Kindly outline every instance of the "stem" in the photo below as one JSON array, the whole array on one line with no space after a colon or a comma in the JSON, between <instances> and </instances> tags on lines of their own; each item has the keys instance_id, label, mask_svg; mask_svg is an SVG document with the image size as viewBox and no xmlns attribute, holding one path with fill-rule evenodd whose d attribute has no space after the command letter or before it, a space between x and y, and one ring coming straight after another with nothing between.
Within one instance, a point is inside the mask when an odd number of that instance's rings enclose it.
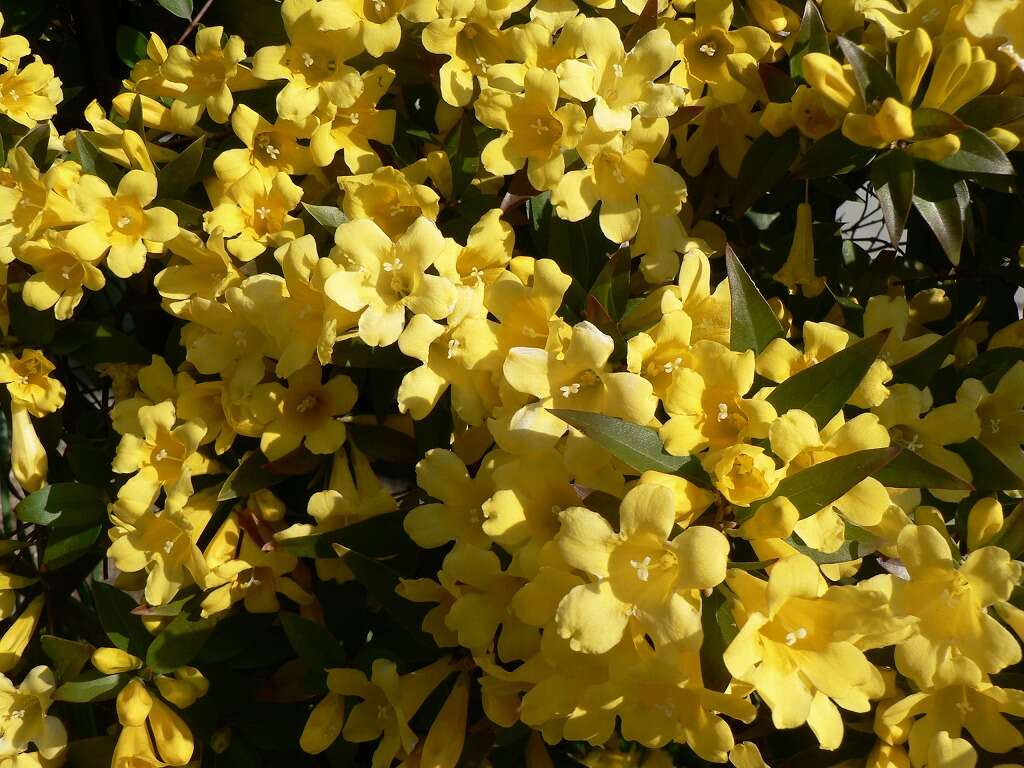
<instances>
[{"instance_id":1,"label":"stem","mask_svg":"<svg viewBox=\"0 0 1024 768\"><path fill-rule=\"evenodd\" d=\"M213 0L207 0L201 8L193 17L188 26L177 41L177 44L182 44L196 28L204 16L213 4Z\"/></svg>"}]
</instances>

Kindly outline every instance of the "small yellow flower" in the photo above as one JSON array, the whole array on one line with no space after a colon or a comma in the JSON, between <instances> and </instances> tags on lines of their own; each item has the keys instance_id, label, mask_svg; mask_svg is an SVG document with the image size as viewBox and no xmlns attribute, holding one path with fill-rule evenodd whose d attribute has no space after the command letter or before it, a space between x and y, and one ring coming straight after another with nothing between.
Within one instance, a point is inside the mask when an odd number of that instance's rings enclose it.
<instances>
[{"instance_id":1,"label":"small yellow flower","mask_svg":"<svg viewBox=\"0 0 1024 768\"><path fill-rule=\"evenodd\" d=\"M227 239L227 249L242 262L250 261L269 247L280 245L303 235L304 227L301 219L289 215L298 205L303 193L302 188L295 184L286 173L278 173L268 181L258 169L252 168L241 178L227 186L211 185L210 190L214 209L204 214L204 229L208 232L222 234Z\"/></svg>"}]
</instances>

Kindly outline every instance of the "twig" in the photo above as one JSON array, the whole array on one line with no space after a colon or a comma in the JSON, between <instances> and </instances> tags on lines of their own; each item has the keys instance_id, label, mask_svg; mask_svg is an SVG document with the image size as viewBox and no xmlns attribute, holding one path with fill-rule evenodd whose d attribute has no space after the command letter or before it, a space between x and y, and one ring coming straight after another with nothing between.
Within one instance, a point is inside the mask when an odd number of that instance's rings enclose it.
<instances>
[{"instance_id":1,"label":"twig","mask_svg":"<svg viewBox=\"0 0 1024 768\"><path fill-rule=\"evenodd\" d=\"M213 4L213 0L207 0L201 8L193 17L188 26L177 41L179 45L183 43L195 29L202 19L203 17Z\"/></svg>"}]
</instances>

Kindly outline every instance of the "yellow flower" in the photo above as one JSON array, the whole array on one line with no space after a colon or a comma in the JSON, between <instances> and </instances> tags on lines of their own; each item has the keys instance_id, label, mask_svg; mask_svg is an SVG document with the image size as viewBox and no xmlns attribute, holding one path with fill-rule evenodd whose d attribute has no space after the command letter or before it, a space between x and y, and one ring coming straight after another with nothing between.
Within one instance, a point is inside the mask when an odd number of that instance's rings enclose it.
<instances>
[{"instance_id":1,"label":"yellow flower","mask_svg":"<svg viewBox=\"0 0 1024 768\"><path fill-rule=\"evenodd\" d=\"M901 673L910 677L922 688L933 687L938 679L950 679L952 665L962 670L966 661L969 667L985 673L995 673L1020 660L1022 651L1014 636L988 613L988 606L1007 600L1016 583L1021 580L1021 565L1013 561L1005 550L990 546L975 550L958 566L943 535L929 525L908 525L900 533L897 543L900 559L908 575L907 579L891 578L892 608L895 614L917 618L916 634L896 647L896 664Z\"/></svg>"},{"instance_id":2,"label":"yellow flower","mask_svg":"<svg viewBox=\"0 0 1024 768\"><path fill-rule=\"evenodd\" d=\"M875 111L863 114L850 114L845 117L842 127L843 135L859 145L875 148L887 147L899 141L910 139L914 134L911 109L892 97L887 97Z\"/></svg>"},{"instance_id":3,"label":"yellow flower","mask_svg":"<svg viewBox=\"0 0 1024 768\"><path fill-rule=\"evenodd\" d=\"M378 0L372 3L361 0L326 0L313 9L313 16L323 20L324 29L344 29L353 31L361 44L370 55L377 58L397 48L401 39L400 17L416 23L429 22L437 17L437 0Z\"/></svg>"},{"instance_id":4,"label":"yellow flower","mask_svg":"<svg viewBox=\"0 0 1024 768\"><path fill-rule=\"evenodd\" d=\"M485 299L488 311L499 321L497 334L503 354L514 347L544 347L548 338L549 327L556 318L556 313L562 303L563 296L571 283L571 277L563 273L555 261L548 259L541 259L534 262L532 275L521 278L511 271L503 270L494 282Z\"/></svg>"},{"instance_id":5,"label":"yellow flower","mask_svg":"<svg viewBox=\"0 0 1024 768\"><path fill-rule=\"evenodd\" d=\"M443 249L444 239L436 225L426 218L418 218L395 243L373 220L365 219L348 222L339 227L336 236L337 247L331 255L344 266L328 278L324 286L325 293L342 308L351 312L360 312L358 324L360 338L371 346L387 346L397 341L406 325L406 309L433 319L443 319L456 308L456 289L448 279L426 272Z\"/></svg>"},{"instance_id":6,"label":"yellow flower","mask_svg":"<svg viewBox=\"0 0 1024 768\"><path fill-rule=\"evenodd\" d=\"M554 336L550 337L546 350L535 347L515 347L510 350L503 366L504 377L514 390L539 398L546 407L585 410L623 418L643 425L650 421L657 403L650 383L634 373L611 371L608 362L614 348L613 340L587 320L572 327L570 339L564 341Z\"/></svg>"},{"instance_id":7,"label":"yellow flower","mask_svg":"<svg viewBox=\"0 0 1024 768\"><path fill-rule=\"evenodd\" d=\"M112 765L125 765L128 760L144 761L144 765L187 765L191 759L194 751L194 737L189 727L181 717L158 696L152 695L140 677L135 677L117 694L116 709L122 729L114 749ZM156 681L158 690L167 700L181 699L182 687L193 688L192 692L186 695L181 705L189 706L195 699L205 694L208 684L201 674L184 674L180 686L170 682L172 678L157 676Z\"/></svg>"},{"instance_id":8,"label":"yellow flower","mask_svg":"<svg viewBox=\"0 0 1024 768\"><path fill-rule=\"evenodd\" d=\"M241 282L242 276L234 265L232 258L226 247L223 234L219 232L209 236L205 245L199 236L186 230L180 230L178 236L167 243L167 248L173 255L166 267L154 276L153 283L162 296L168 300L168 308L173 312L187 313L185 306L187 300L197 297L213 300L221 297L228 288Z\"/></svg>"},{"instance_id":9,"label":"yellow flower","mask_svg":"<svg viewBox=\"0 0 1024 768\"><path fill-rule=\"evenodd\" d=\"M648 119L670 116L675 112L686 97L686 90L675 83L661 84L654 82L669 70L676 61L676 49L667 30L657 29L645 34L627 54L618 29L611 19L598 17L589 19L582 27L581 44L587 55L587 64L571 58L559 65L558 75L563 92L581 101L594 100L593 118L596 128L602 132L629 131L634 109L640 117Z\"/></svg>"},{"instance_id":10,"label":"yellow flower","mask_svg":"<svg viewBox=\"0 0 1024 768\"><path fill-rule=\"evenodd\" d=\"M40 236L48 227L73 225L83 221L82 213L69 198L79 179L79 166L71 162L55 164L43 175L23 147L14 147L8 155L4 184L0 184L0 263L7 264L13 260L25 242Z\"/></svg>"},{"instance_id":11,"label":"yellow flower","mask_svg":"<svg viewBox=\"0 0 1024 768\"><path fill-rule=\"evenodd\" d=\"M704 465L711 475L716 487L729 502L741 506L749 506L752 502L771 496L782 477L781 471L777 469L773 460L767 455L762 447L749 445L744 443L737 443L716 451L708 452L703 460Z\"/></svg>"},{"instance_id":12,"label":"yellow flower","mask_svg":"<svg viewBox=\"0 0 1024 768\"><path fill-rule=\"evenodd\" d=\"M552 190L551 200L559 217L571 221L578 221L589 216L594 207L600 202L599 222L604 235L614 243L625 243L636 235L640 223L641 204L652 213L676 213L685 199L685 183L679 174L667 166L653 161L667 138L669 124L663 119L646 120L634 117L628 133L604 133L590 119L578 146L578 151L588 167L566 173Z\"/></svg>"},{"instance_id":13,"label":"yellow flower","mask_svg":"<svg viewBox=\"0 0 1024 768\"><path fill-rule=\"evenodd\" d=\"M19 358L10 352L0 353L0 382L5 384L13 402L27 409L33 416L42 417L61 408L65 398L65 389L61 382L49 376L56 368L40 351L25 348Z\"/></svg>"},{"instance_id":14,"label":"yellow flower","mask_svg":"<svg viewBox=\"0 0 1024 768\"><path fill-rule=\"evenodd\" d=\"M784 265L774 276L776 280L782 283L793 293L801 288L804 295L810 298L819 295L825 287L824 279L815 274L813 215L810 204L804 202L797 205L796 218L796 227L791 247Z\"/></svg>"},{"instance_id":15,"label":"yellow flower","mask_svg":"<svg viewBox=\"0 0 1024 768\"><path fill-rule=\"evenodd\" d=\"M299 370L288 377L287 387L275 382L259 386L254 394L252 404L258 418L267 423L260 442L262 452L271 461L281 458L303 444L314 454L332 454L345 442L346 432L344 424L335 417L348 413L356 403L357 391L350 378L341 374L321 383L321 366L313 364Z\"/></svg>"},{"instance_id":16,"label":"yellow flower","mask_svg":"<svg viewBox=\"0 0 1024 768\"><path fill-rule=\"evenodd\" d=\"M501 131L501 135L487 144L481 153L481 162L489 172L499 175L511 175L527 164L527 176L535 189L544 190L554 187L564 173L565 164L562 150L575 148L586 122L586 116L579 104L569 103L558 109L559 77L548 70L533 68L526 73L523 94L512 93L494 88L485 89L474 105L476 115L483 124Z\"/></svg>"},{"instance_id":17,"label":"yellow flower","mask_svg":"<svg viewBox=\"0 0 1024 768\"><path fill-rule=\"evenodd\" d=\"M58 105L62 100L61 80L55 76L53 68L41 60L38 56L34 56L32 61L23 68L19 68L16 63L0 75L0 113L17 123L31 129L35 127L37 123L47 121L56 114Z\"/></svg>"},{"instance_id":18,"label":"yellow flower","mask_svg":"<svg viewBox=\"0 0 1024 768\"><path fill-rule=\"evenodd\" d=\"M125 278L142 271L145 266L147 252L155 253L161 250L162 244L174 238L179 230L176 215L170 210L160 207L148 207L157 195L157 178L151 173L140 170L130 170L119 182L115 194L99 177L83 176L77 193L77 200L87 220L70 231L67 237L69 245L87 261L96 261L106 253L106 264L116 276Z\"/></svg>"},{"instance_id":19,"label":"yellow flower","mask_svg":"<svg viewBox=\"0 0 1024 768\"><path fill-rule=\"evenodd\" d=\"M437 4L439 19L432 21L422 32L422 44L427 51L449 57L439 71L441 96L447 104L460 107L469 103L473 94L474 78L482 78L490 66L504 63L508 56L508 37L500 27L512 12L526 3L490 2L483 0L440 0Z\"/></svg>"},{"instance_id":20,"label":"yellow flower","mask_svg":"<svg viewBox=\"0 0 1024 768\"><path fill-rule=\"evenodd\" d=\"M312 167L309 148L299 143L299 139L309 139L314 124L313 120L296 123L281 119L272 124L245 104L237 107L231 115L231 126L235 134L244 144L244 148L228 149L220 152L214 160L214 171L220 180L227 183L235 182L242 178L253 168L259 170L265 181L270 182L280 173L297 175L308 173Z\"/></svg>"},{"instance_id":21,"label":"yellow flower","mask_svg":"<svg viewBox=\"0 0 1024 768\"><path fill-rule=\"evenodd\" d=\"M196 33L195 42L196 50L194 54L182 45L174 45L167 52L166 58L161 67L162 74L173 83L182 86L174 98L190 106L197 106L206 111L214 122L223 123L229 119L234 101L231 91L257 87L259 83L241 63L246 58L243 39L235 35L228 36L226 45L221 46L225 28L219 26L203 27Z\"/></svg>"},{"instance_id":22,"label":"yellow flower","mask_svg":"<svg viewBox=\"0 0 1024 768\"><path fill-rule=\"evenodd\" d=\"M59 320L69 320L85 294L85 290L98 291L105 286L104 274L95 266L98 259L90 260L82 253L75 250L64 233L49 231L42 239L27 242L19 250L18 259L34 268L36 272L26 282L22 291L22 297L26 304L38 310L54 309L55 317Z\"/></svg>"},{"instance_id":23,"label":"yellow flower","mask_svg":"<svg viewBox=\"0 0 1024 768\"><path fill-rule=\"evenodd\" d=\"M733 29L733 5L712 0L695 0L695 20L682 20L668 26L674 41L678 46L678 56L683 64L672 72L672 81L690 89L696 96L700 94L701 84L707 84L716 101L735 103L745 95L746 87L732 74L754 65L771 51L771 39L765 31L755 26L745 26Z\"/></svg>"},{"instance_id":24,"label":"yellow flower","mask_svg":"<svg viewBox=\"0 0 1024 768\"><path fill-rule=\"evenodd\" d=\"M17 686L4 675L0 675L0 733L3 739L3 747L0 751L0 761L12 766L58 764L64 760L67 746L67 733L64 725L58 717L48 714L57 686L53 672L47 666L36 666L27 672L21 683Z\"/></svg>"},{"instance_id":25,"label":"yellow flower","mask_svg":"<svg viewBox=\"0 0 1024 768\"><path fill-rule=\"evenodd\" d=\"M856 337L845 329L831 323L807 321L803 326L802 350L783 338L773 339L758 356L756 366L757 373L773 382L779 383L801 371L827 359L856 341ZM870 408L881 404L888 395L885 385L892 377L892 371L884 360L876 359L871 365L866 375L850 399L850 403L860 408Z\"/></svg>"},{"instance_id":26,"label":"yellow flower","mask_svg":"<svg viewBox=\"0 0 1024 768\"><path fill-rule=\"evenodd\" d=\"M346 177L340 177L338 181L344 192L343 210L348 218L352 220L370 218L392 239L397 239L421 216L433 221L437 219L439 208L439 198L436 192L421 183L414 182L406 172L390 166L383 166L370 173Z\"/></svg>"},{"instance_id":27,"label":"yellow flower","mask_svg":"<svg viewBox=\"0 0 1024 768\"><path fill-rule=\"evenodd\" d=\"M163 605L171 602L182 588L188 584L204 585L208 571L207 563L196 544L216 505L216 492L202 491L177 510L169 508L159 511L151 510L157 490L137 474L119 490L117 502L111 506L110 515L113 526L110 533L112 541L107 553L118 569L126 573L145 572L145 599L149 605Z\"/></svg>"},{"instance_id":28,"label":"yellow flower","mask_svg":"<svg viewBox=\"0 0 1024 768\"><path fill-rule=\"evenodd\" d=\"M669 375L664 401L669 418L660 430L667 449L677 455L685 455L709 447L714 451L748 439L767 437L769 424L775 419L775 409L764 399L744 398L754 383L754 353L749 350L743 353L733 352L717 342L702 340L695 343L691 350L666 361L662 367Z\"/></svg>"},{"instance_id":29,"label":"yellow flower","mask_svg":"<svg viewBox=\"0 0 1024 768\"><path fill-rule=\"evenodd\" d=\"M639 485L624 497L619 511L620 529L617 534L601 515L582 507L573 507L559 513L561 527L555 542L567 564L592 576L596 580L573 588L559 603L555 622L559 635L570 640L571 648L586 653L604 653L617 645L632 616L658 645L682 642L692 649L700 641L699 590L714 587L725 579L729 544L720 531L704 526L689 527L676 537L668 540L675 522L675 504L672 492L660 485Z\"/></svg>"},{"instance_id":30,"label":"yellow flower","mask_svg":"<svg viewBox=\"0 0 1024 768\"><path fill-rule=\"evenodd\" d=\"M957 393L957 403L963 403L976 411L980 424L978 440L1018 476L1024 476L1024 451L1020 448L1024 440L1024 375L1024 362L1018 362L1001 378L991 394L982 382L976 379L968 379L962 383Z\"/></svg>"},{"instance_id":31,"label":"yellow flower","mask_svg":"<svg viewBox=\"0 0 1024 768\"><path fill-rule=\"evenodd\" d=\"M753 686L771 710L775 728L794 728L807 723L825 749L836 749L843 739L843 723L837 706L852 712L869 712L871 699L880 699L886 690L881 673L864 655L864 650L891 644L907 634L904 624L892 618L883 593L871 589L869 584L826 588L817 566L808 557L798 554L784 558L771 567L767 583L742 571L730 571L729 582L742 608L740 632L724 652L725 665L734 677Z\"/></svg>"},{"instance_id":32,"label":"yellow flower","mask_svg":"<svg viewBox=\"0 0 1024 768\"><path fill-rule=\"evenodd\" d=\"M371 760L372 768L388 768L399 753L407 755L415 748L418 740L408 724L430 693L453 671L449 659L445 657L424 668L399 676L394 662L384 659L374 660L370 679L361 671L354 669L328 669L328 705L319 704L311 715L300 742L305 751L314 754L324 750L336 739L345 713L342 697L351 696L363 699L350 710L340 733L346 741L357 743L380 740Z\"/></svg>"},{"instance_id":33,"label":"yellow flower","mask_svg":"<svg viewBox=\"0 0 1024 768\"><path fill-rule=\"evenodd\" d=\"M336 18L340 10L336 5L329 10L321 8L316 14L318 4L304 0L285 0L280 7L289 44L269 46L260 49L253 55L253 76L263 80L288 79L287 84L276 94L277 115L286 120L303 121L319 108L329 113L334 107L349 107L359 95L363 84L358 71L344 62L358 53L361 46L354 29L345 29L344 19Z\"/></svg>"},{"instance_id":34,"label":"yellow flower","mask_svg":"<svg viewBox=\"0 0 1024 768\"><path fill-rule=\"evenodd\" d=\"M122 474L138 473L139 480L158 489L162 487L167 493L169 505L174 506L183 502L193 493L191 478L196 474L202 474L210 469L210 462L197 451L206 431L205 425L197 420L176 425L177 421L174 404L168 400L158 404L139 408L138 415L140 434L129 433L122 435L112 466L114 472Z\"/></svg>"},{"instance_id":35,"label":"yellow flower","mask_svg":"<svg viewBox=\"0 0 1024 768\"><path fill-rule=\"evenodd\" d=\"M316 165L325 166L330 164L338 151L342 151L345 164L354 174L370 173L382 164L370 141L389 146L394 140L396 114L394 110L378 110L376 105L387 92L395 76L395 72L384 64L362 73L363 88L361 94L350 106L337 109L331 121L324 122L313 132L309 148ZM396 0L380 0L394 4Z\"/></svg>"},{"instance_id":36,"label":"yellow flower","mask_svg":"<svg viewBox=\"0 0 1024 768\"><path fill-rule=\"evenodd\" d=\"M31 54L29 41L22 35L9 35L0 37L0 64L8 68L16 66L21 59ZM4 21L3 14L0 14L0 28L2 28Z\"/></svg>"},{"instance_id":37,"label":"yellow flower","mask_svg":"<svg viewBox=\"0 0 1024 768\"><path fill-rule=\"evenodd\" d=\"M204 229L211 233L219 233L228 239L226 248L242 262L251 261L269 247L280 245L303 235L304 227L301 219L288 215L299 203L303 193L302 188L295 184L286 173L278 173L268 181L258 169L253 168L238 180L228 185L211 184L208 188L214 209L204 214Z\"/></svg>"}]
</instances>

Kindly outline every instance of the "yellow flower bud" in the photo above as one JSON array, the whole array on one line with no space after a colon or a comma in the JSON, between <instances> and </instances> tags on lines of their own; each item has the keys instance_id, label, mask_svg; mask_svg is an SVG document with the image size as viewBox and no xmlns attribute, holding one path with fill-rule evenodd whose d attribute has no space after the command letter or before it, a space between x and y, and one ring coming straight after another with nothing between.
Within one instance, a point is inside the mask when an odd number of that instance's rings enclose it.
<instances>
[{"instance_id":1,"label":"yellow flower bud","mask_svg":"<svg viewBox=\"0 0 1024 768\"><path fill-rule=\"evenodd\" d=\"M994 81L997 73L997 66L994 61L982 60L973 63L969 66L963 76L949 92L941 103L940 108L949 113L954 113L977 96L987 91Z\"/></svg>"},{"instance_id":2,"label":"yellow flower bud","mask_svg":"<svg viewBox=\"0 0 1024 768\"><path fill-rule=\"evenodd\" d=\"M760 117L760 123L772 136L779 137L794 126L793 107L791 103L772 103L767 104Z\"/></svg>"},{"instance_id":3,"label":"yellow flower bud","mask_svg":"<svg viewBox=\"0 0 1024 768\"><path fill-rule=\"evenodd\" d=\"M840 63L826 54L812 52L806 55L802 61L803 74L810 87L840 110L849 111L861 102L858 93L854 86L852 72L848 73Z\"/></svg>"},{"instance_id":4,"label":"yellow flower bud","mask_svg":"<svg viewBox=\"0 0 1024 768\"><path fill-rule=\"evenodd\" d=\"M784 284L792 293L802 288L806 296L816 296L823 290L824 284L821 278L816 276L814 266L814 251L812 209L808 203L801 203L797 209L797 219L793 242L785 263L781 269L774 275L775 279Z\"/></svg>"},{"instance_id":5,"label":"yellow flower bud","mask_svg":"<svg viewBox=\"0 0 1024 768\"><path fill-rule=\"evenodd\" d=\"M134 678L117 694L116 706L119 722L124 726L140 726L144 724L152 709L154 699L140 679Z\"/></svg>"},{"instance_id":6,"label":"yellow flower bud","mask_svg":"<svg viewBox=\"0 0 1024 768\"><path fill-rule=\"evenodd\" d=\"M934 66L930 82L921 106L925 107L940 108L947 96L955 87L972 63L972 56L971 47L966 38L960 37L945 45L939 54Z\"/></svg>"},{"instance_id":7,"label":"yellow flower bud","mask_svg":"<svg viewBox=\"0 0 1024 768\"><path fill-rule=\"evenodd\" d=\"M45 598L41 595L34 599L12 624L0 639L0 673L6 673L17 665L34 633L43 609Z\"/></svg>"},{"instance_id":8,"label":"yellow flower bud","mask_svg":"<svg viewBox=\"0 0 1024 768\"><path fill-rule=\"evenodd\" d=\"M912 120L912 110L902 103L891 97L884 100L881 108L875 116L880 135L887 143L912 137L914 132Z\"/></svg>"},{"instance_id":9,"label":"yellow flower bud","mask_svg":"<svg viewBox=\"0 0 1024 768\"><path fill-rule=\"evenodd\" d=\"M913 99L930 62L933 49L931 39L925 30L919 27L910 31L898 41L896 51L895 74L903 103L910 103Z\"/></svg>"},{"instance_id":10,"label":"yellow flower bud","mask_svg":"<svg viewBox=\"0 0 1024 768\"><path fill-rule=\"evenodd\" d=\"M1017 148L1020 143L1020 137L1014 133L1001 127L996 127L988 131L986 135L1001 149L1007 153Z\"/></svg>"},{"instance_id":11,"label":"yellow flower bud","mask_svg":"<svg viewBox=\"0 0 1024 768\"><path fill-rule=\"evenodd\" d=\"M300 738L300 748L308 754L319 754L331 746L340 734L345 714L344 697L336 693L330 692L313 709L308 718Z\"/></svg>"},{"instance_id":12,"label":"yellow flower bud","mask_svg":"<svg viewBox=\"0 0 1024 768\"><path fill-rule=\"evenodd\" d=\"M1004 520L1002 506L995 497L986 497L977 501L970 510L967 523L967 543L969 549L974 550L989 543L1002 528Z\"/></svg>"},{"instance_id":13,"label":"yellow flower bud","mask_svg":"<svg viewBox=\"0 0 1024 768\"><path fill-rule=\"evenodd\" d=\"M154 697L149 717L149 724L152 730L157 750L165 762L174 765L185 765L191 760L194 749L194 743L192 732L182 718L158 698Z\"/></svg>"},{"instance_id":14,"label":"yellow flower bud","mask_svg":"<svg viewBox=\"0 0 1024 768\"><path fill-rule=\"evenodd\" d=\"M97 649L93 652L91 662L96 669L105 674L116 674L139 669L143 666L142 660L127 652L118 648L105 647Z\"/></svg>"},{"instance_id":15,"label":"yellow flower bud","mask_svg":"<svg viewBox=\"0 0 1024 768\"><path fill-rule=\"evenodd\" d=\"M11 404L12 416L11 430L12 434L11 460L14 477L26 491L33 492L40 489L45 482L48 470L48 462L45 450L39 439L26 406L13 399Z\"/></svg>"},{"instance_id":16,"label":"yellow flower bud","mask_svg":"<svg viewBox=\"0 0 1024 768\"><path fill-rule=\"evenodd\" d=\"M792 533L794 527L799 520L799 512L786 496L780 496L758 507L753 517L743 523L740 527L739 532L744 538L753 539L786 538Z\"/></svg>"},{"instance_id":17,"label":"yellow flower bud","mask_svg":"<svg viewBox=\"0 0 1024 768\"><path fill-rule=\"evenodd\" d=\"M943 136L913 143L907 147L906 152L914 157L937 162L942 160L959 151L961 141L955 134L947 134Z\"/></svg>"},{"instance_id":18,"label":"yellow flower bud","mask_svg":"<svg viewBox=\"0 0 1024 768\"><path fill-rule=\"evenodd\" d=\"M795 91L792 100L792 119L802 134L817 140L839 128L839 122L827 109L827 103L819 93L809 88L802 86Z\"/></svg>"},{"instance_id":19,"label":"yellow flower bud","mask_svg":"<svg viewBox=\"0 0 1024 768\"><path fill-rule=\"evenodd\" d=\"M461 673L425 738L420 763L421 768L454 768L461 755L465 738L469 691L469 679L466 673Z\"/></svg>"}]
</instances>

